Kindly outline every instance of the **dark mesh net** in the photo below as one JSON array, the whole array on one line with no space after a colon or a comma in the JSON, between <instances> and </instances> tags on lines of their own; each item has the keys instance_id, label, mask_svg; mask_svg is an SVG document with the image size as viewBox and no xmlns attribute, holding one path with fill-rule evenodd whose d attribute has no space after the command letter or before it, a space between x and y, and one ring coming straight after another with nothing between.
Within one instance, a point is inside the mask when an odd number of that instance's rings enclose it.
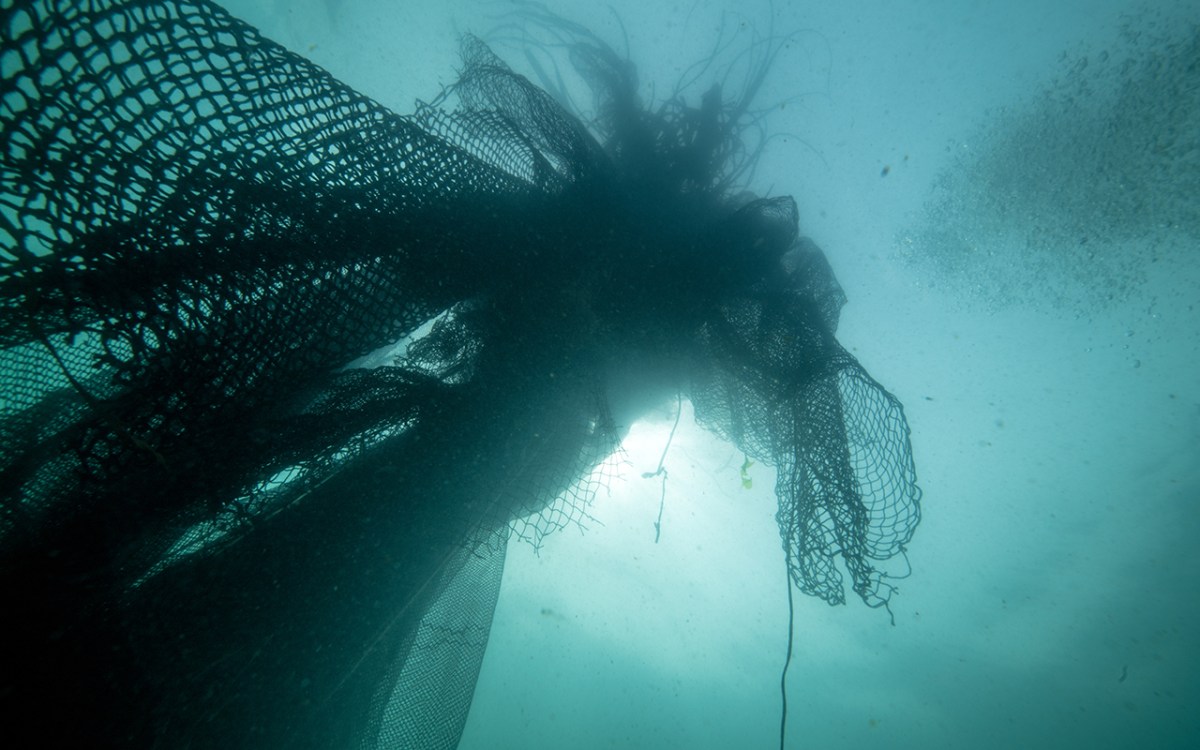
<instances>
[{"instance_id":1,"label":"dark mesh net","mask_svg":"<svg viewBox=\"0 0 1200 750\"><path fill-rule=\"evenodd\" d=\"M801 240L792 248L793 273L800 281L791 291L758 299L742 299L723 307L706 332L702 372L692 393L698 420L739 445L748 455L777 466L778 519L792 577L801 590L835 604L844 601L842 576L834 557L842 556L857 594L871 606L885 605L893 589L871 561L888 560L904 548L919 519L914 470L908 450L907 427L899 402L877 384L834 339L832 333L844 297L824 258L812 243Z\"/></svg>"},{"instance_id":2,"label":"dark mesh net","mask_svg":"<svg viewBox=\"0 0 1200 750\"><path fill-rule=\"evenodd\" d=\"M901 553L918 522L917 496L902 409L832 338L843 296L819 250L798 238L793 202L736 197L745 101L642 109L628 67L582 30L563 26L606 114L593 133L551 97L507 68L478 40L466 40L461 84L409 118L390 113L206 2L0 2L0 6L0 389L0 577L8 622L0 695L7 727L33 730L47 745L209 747L454 747L466 715L495 604L509 534L531 541L585 519L628 423L667 397L690 395L704 424L779 470L779 520L792 578L804 591L841 602L840 556L858 594L870 605L884 604L892 590L875 563ZM30 724L50 705L57 719Z\"/></svg>"}]
</instances>

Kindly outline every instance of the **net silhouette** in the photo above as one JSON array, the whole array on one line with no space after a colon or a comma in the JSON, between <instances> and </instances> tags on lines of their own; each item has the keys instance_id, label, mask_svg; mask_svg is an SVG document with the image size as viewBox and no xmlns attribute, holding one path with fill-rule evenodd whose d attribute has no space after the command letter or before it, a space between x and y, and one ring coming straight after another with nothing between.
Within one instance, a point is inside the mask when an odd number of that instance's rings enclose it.
<instances>
[{"instance_id":1,"label":"net silhouette","mask_svg":"<svg viewBox=\"0 0 1200 750\"><path fill-rule=\"evenodd\" d=\"M0 152L0 576L7 622L0 690L6 726L55 742L94 747L455 747L464 723L490 626L510 535L538 544L545 534L582 521L630 422L667 399L691 398L699 422L778 471L779 525L791 579L801 591L838 604L846 584L871 607L885 605L893 589L879 563L902 553L919 520L919 501L903 409L834 339L843 294L820 250L799 235L792 199L751 197L741 185L758 152L745 146L755 79L730 100L714 88L693 108L677 96L655 107L640 103L631 67L584 29L535 13L536 20L566 39L601 113L591 124L507 66L476 38L464 40L461 81L407 117L386 110L206 1L5 1L0 9Z\"/></svg>"}]
</instances>

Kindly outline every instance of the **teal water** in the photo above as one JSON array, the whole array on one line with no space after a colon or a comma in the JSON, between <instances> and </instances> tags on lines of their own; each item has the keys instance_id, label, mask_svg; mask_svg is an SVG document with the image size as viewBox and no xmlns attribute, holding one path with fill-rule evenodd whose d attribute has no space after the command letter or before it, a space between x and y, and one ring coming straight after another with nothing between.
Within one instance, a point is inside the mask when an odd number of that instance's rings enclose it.
<instances>
[{"instance_id":1,"label":"teal water","mask_svg":"<svg viewBox=\"0 0 1200 750\"><path fill-rule=\"evenodd\" d=\"M1111 90L1119 59L1164 56L1149 38L1200 20L1186 3L884 1L849 4L777 3L776 30L808 29L782 58L763 104L802 94L764 120L778 134L755 177L756 190L797 196L803 230L825 249L849 297L838 338L906 405L923 496L924 519L909 550L912 571L887 612L798 599L795 622L796 651L788 679L788 748L1188 748L1200 746L1200 597L1200 243L1185 208L1195 187L1170 159L1196 162L1198 150L1171 151L1199 131L1195 85L1174 89L1170 64L1135 88L1144 93L1158 81L1170 95L1132 120ZM787 603L769 467L751 466L743 486L740 454L691 424L688 407L671 448L661 541L654 540L661 485L640 475L655 468L674 415L669 408L631 432L623 478L599 497L587 532L560 531L536 555L527 545L511 544L503 590L462 748L733 748L778 746L779 679L787 633ZM399 112L453 79L458 31L486 32L503 3L230 2L229 9ZM766 4L620 2L613 2L644 80L666 91L690 64L710 51L722 18L767 27ZM549 4L620 45L613 13L581 1ZM1121 41L1128 18L1150 19L1140 42ZM1158 145L1125 163L1118 149L1148 140ZM952 227L958 244L922 232ZM1020 149L1005 138L1026 126ZM1136 193L1128 206L1107 189Z\"/></svg>"}]
</instances>

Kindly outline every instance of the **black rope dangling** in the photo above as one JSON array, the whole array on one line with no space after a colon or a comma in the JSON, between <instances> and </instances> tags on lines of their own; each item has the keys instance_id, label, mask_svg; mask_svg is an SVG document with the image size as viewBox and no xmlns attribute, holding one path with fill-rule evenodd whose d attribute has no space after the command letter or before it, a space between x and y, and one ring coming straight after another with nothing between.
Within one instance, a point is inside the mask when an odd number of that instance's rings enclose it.
<instances>
[{"instance_id":1,"label":"black rope dangling","mask_svg":"<svg viewBox=\"0 0 1200 750\"><path fill-rule=\"evenodd\" d=\"M780 750L785 750L787 713L787 696L786 675L792 659L793 651L794 611L793 588L790 574L791 562L791 553L789 549L786 553L786 574L785 578L787 586L788 602L788 633L785 663L782 669L780 685L781 689L781 700L782 706L780 732Z\"/></svg>"}]
</instances>

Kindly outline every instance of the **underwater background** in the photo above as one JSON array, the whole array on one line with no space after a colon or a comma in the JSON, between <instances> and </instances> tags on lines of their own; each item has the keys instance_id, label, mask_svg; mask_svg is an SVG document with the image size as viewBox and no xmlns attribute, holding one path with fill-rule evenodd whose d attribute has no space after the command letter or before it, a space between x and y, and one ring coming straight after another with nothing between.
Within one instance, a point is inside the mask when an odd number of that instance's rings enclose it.
<instances>
[{"instance_id":1,"label":"underwater background","mask_svg":"<svg viewBox=\"0 0 1200 750\"><path fill-rule=\"evenodd\" d=\"M548 2L549 9L594 31L637 64L645 96L665 95L722 37L749 45L754 35L795 33L758 98L771 139L751 185L759 193L796 196L802 231L824 249L847 294L838 338L906 407L923 498L923 520L909 549L910 575L886 611L796 598L795 653L788 678L788 747L1189 748L1200 742L1200 346L1200 13L1191 2L881 0L841 3ZM537 551L515 539L462 748L725 748L777 746L787 617L784 559L776 524L773 473L694 425L688 404L664 462L668 470L660 540L654 541L662 487L654 472L676 416L670 402L655 419L634 425L619 458L622 478L596 499L586 531L559 531ZM461 32L487 37L513 6L504 3L360 0L237 0L226 8L401 114L454 80ZM496 52L523 71L521 49L497 43Z\"/></svg>"}]
</instances>

